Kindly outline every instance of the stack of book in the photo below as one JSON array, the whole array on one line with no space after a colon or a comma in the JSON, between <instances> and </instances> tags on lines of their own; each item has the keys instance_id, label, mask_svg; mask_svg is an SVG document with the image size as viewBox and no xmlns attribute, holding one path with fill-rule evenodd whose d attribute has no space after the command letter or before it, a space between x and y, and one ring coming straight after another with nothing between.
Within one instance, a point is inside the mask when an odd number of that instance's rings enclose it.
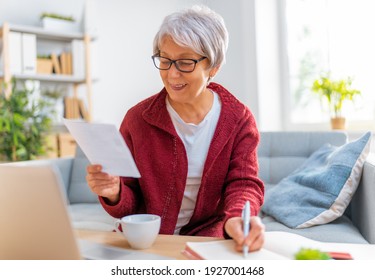
<instances>
[{"instance_id":1,"label":"stack of book","mask_svg":"<svg viewBox=\"0 0 375 280\"><path fill-rule=\"evenodd\" d=\"M82 99L75 97L65 97L64 100L64 106L65 108L64 113L64 117L67 119L78 119L83 118L81 119L89 120L89 115L84 103Z\"/></svg>"},{"instance_id":2,"label":"stack of book","mask_svg":"<svg viewBox=\"0 0 375 280\"><path fill-rule=\"evenodd\" d=\"M72 75L73 73L72 59L72 55L71 52L60 52L62 53L58 56L56 53L52 53L51 55L53 66L53 70L55 74Z\"/></svg>"},{"instance_id":3,"label":"stack of book","mask_svg":"<svg viewBox=\"0 0 375 280\"><path fill-rule=\"evenodd\" d=\"M8 40L9 46L9 67L12 74L35 74L37 66L36 63L37 52L36 45L36 34L32 34L10 31ZM1 36L0 41L0 69L3 70L5 65L4 58L5 54L3 52L3 40Z\"/></svg>"}]
</instances>

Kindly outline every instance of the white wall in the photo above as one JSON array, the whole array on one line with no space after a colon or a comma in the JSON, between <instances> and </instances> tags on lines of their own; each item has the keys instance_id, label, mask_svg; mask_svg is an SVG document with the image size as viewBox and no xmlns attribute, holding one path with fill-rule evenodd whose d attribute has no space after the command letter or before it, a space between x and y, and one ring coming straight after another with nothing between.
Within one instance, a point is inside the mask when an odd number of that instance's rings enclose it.
<instances>
[{"instance_id":1,"label":"white wall","mask_svg":"<svg viewBox=\"0 0 375 280\"><path fill-rule=\"evenodd\" d=\"M281 97L281 83L280 78L281 72L281 67L279 63L280 49L278 30L278 0L256 0L255 10L256 46L256 53L258 61L257 67L258 83L258 103L259 109L258 122L260 127L264 130L272 131L273 130L279 130L282 126Z\"/></svg>"},{"instance_id":2,"label":"white wall","mask_svg":"<svg viewBox=\"0 0 375 280\"><path fill-rule=\"evenodd\" d=\"M96 50L92 59L99 80L93 84L93 117L94 121L113 123L119 125L126 111L141 100L159 91L163 87L158 72L154 67L151 60L153 38L164 17L168 14L179 9L188 7L195 3L204 3L221 14L226 22L230 38L227 61L217 76L215 80L226 87L252 110L257 120L259 119L258 83L255 35L255 0L156 0L89 0L90 6L88 17L89 26L96 31L98 38L96 42ZM40 13L46 11L72 15L82 20L82 14L84 10L85 0L32 0L28 1L18 0L0 0L0 23L5 20L20 24L37 24Z\"/></svg>"},{"instance_id":3,"label":"white wall","mask_svg":"<svg viewBox=\"0 0 375 280\"><path fill-rule=\"evenodd\" d=\"M222 68L215 80L223 85L227 88L251 109L257 120L259 113L258 86L257 65L255 37L255 9L253 0L237 0L233 1L219 0L213 0L211 1L202 1L223 16L229 33L229 44L226 63Z\"/></svg>"},{"instance_id":4,"label":"white wall","mask_svg":"<svg viewBox=\"0 0 375 280\"><path fill-rule=\"evenodd\" d=\"M83 13L85 0L66 0L62 1L56 0L30 0L26 1L22 0L0 0L0 25L3 21L7 21L14 24L18 24L35 25L37 26L41 24L39 18L42 12L55 12L72 16L79 21L81 21Z\"/></svg>"},{"instance_id":5,"label":"white wall","mask_svg":"<svg viewBox=\"0 0 375 280\"><path fill-rule=\"evenodd\" d=\"M135 1L108 0L106 1L96 1L96 9L98 14L96 23L98 30L98 50L99 80L94 86L94 99L93 109L94 120L102 122L112 122L119 125L126 111L138 102L149 96L158 92L162 87L158 70L154 67L151 59L153 38L164 16L178 8L176 3L187 2L183 1L164 0L160 1L147 0Z\"/></svg>"},{"instance_id":6,"label":"white wall","mask_svg":"<svg viewBox=\"0 0 375 280\"><path fill-rule=\"evenodd\" d=\"M203 3L220 13L225 19L230 36L230 40L227 61L215 79L234 93L238 98L249 106L257 118L258 112L256 86L255 55L252 19L252 1L241 0L231 1L220 0L204 1L147 0L133 1L108 0L106 1L96 1L97 9L101 14L97 22L98 30L99 51L100 79L94 86L95 93L94 104L94 119L98 121L108 121L119 124L126 110L141 100L159 91L163 87L158 72L154 67L151 61L153 39L164 17L171 12L190 6L196 3ZM250 23L249 27L243 23ZM249 15L246 14L249 9Z\"/></svg>"}]
</instances>

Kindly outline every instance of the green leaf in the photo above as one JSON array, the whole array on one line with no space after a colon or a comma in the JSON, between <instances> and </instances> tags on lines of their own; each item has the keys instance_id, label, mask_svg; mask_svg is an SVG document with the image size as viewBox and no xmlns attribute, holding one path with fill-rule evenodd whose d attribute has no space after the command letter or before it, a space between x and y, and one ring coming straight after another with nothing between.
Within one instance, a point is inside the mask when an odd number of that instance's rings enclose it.
<instances>
[{"instance_id":1,"label":"green leaf","mask_svg":"<svg viewBox=\"0 0 375 280\"><path fill-rule=\"evenodd\" d=\"M46 136L50 131L52 122L50 113L52 110L53 103L46 102L42 99L30 102L31 98L32 90L26 88L24 84L18 87L16 80L13 78L10 97L6 98L4 93L0 93L0 158L5 158L8 160L27 160L46 154L45 143Z\"/></svg>"},{"instance_id":2,"label":"green leaf","mask_svg":"<svg viewBox=\"0 0 375 280\"><path fill-rule=\"evenodd\" d=\"M330 260L331 258L328 254L317 249L305 248L301 248L295 255L295 259L298 260Z\"/></svg>"},{"instance_id":3,"label":"green leaf","mask_svg":"<svg viewBox=\"0 0 375 280\"><path fill-rule=\"evenodd\" d=\"M341 115L342 108L346 100L353 102L354 96L362 94L359 90L350 88L353 80L349 77L345 79L337 80L331 80L329 73L321 76L312 83L311 89L314 93L318 94L322 99L327 101L329 106L330 110L336 117Z\"/></svg>"}]
</instances>

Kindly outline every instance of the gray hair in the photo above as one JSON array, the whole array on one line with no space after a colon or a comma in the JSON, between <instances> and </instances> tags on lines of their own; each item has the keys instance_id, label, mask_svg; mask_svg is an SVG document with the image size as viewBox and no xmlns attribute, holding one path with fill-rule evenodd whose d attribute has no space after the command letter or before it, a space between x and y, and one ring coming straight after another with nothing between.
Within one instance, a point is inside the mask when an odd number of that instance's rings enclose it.
<instances>
[{"instance_id":1,"label":"gray hair","mask_svg":"<svg viewBox=\"0 0 375 280\"><path fill-rule=\"evenodd\" d=\"M228 45L228 33L223 18L218 14L207 7L203 6L193 6L192 8L188 9L168 15L164 20L159 30L154 39L153 48L153 53L156 54L160 52L160 46L162 39L166 36L171 36L175 43L181 46L190 48L197 53L208 58L210 63L210 67L218 67L224 63L225 63L225 56Z\"/></svg>"}]
</instances>

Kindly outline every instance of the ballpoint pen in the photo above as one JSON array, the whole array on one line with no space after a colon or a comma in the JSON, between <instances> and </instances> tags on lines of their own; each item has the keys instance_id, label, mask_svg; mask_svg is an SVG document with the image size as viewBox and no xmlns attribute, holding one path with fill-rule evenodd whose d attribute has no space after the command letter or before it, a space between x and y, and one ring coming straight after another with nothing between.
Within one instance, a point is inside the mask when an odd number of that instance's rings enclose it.
<instances>
[{"instance_id":1,"label":"ballpoint pen","mask_svg":"<svg viewBox=\"0 0 375 280\"><path fill-rule=\"evenodd\" d=\"M247 201L242 211L243 229L245 239L248 235L250 230L250 203L251 202ZM245 245L243 247L243 254L244 258L246 258L248 254L248 247L249 246Z\"/></svg>"}]
</instances>

